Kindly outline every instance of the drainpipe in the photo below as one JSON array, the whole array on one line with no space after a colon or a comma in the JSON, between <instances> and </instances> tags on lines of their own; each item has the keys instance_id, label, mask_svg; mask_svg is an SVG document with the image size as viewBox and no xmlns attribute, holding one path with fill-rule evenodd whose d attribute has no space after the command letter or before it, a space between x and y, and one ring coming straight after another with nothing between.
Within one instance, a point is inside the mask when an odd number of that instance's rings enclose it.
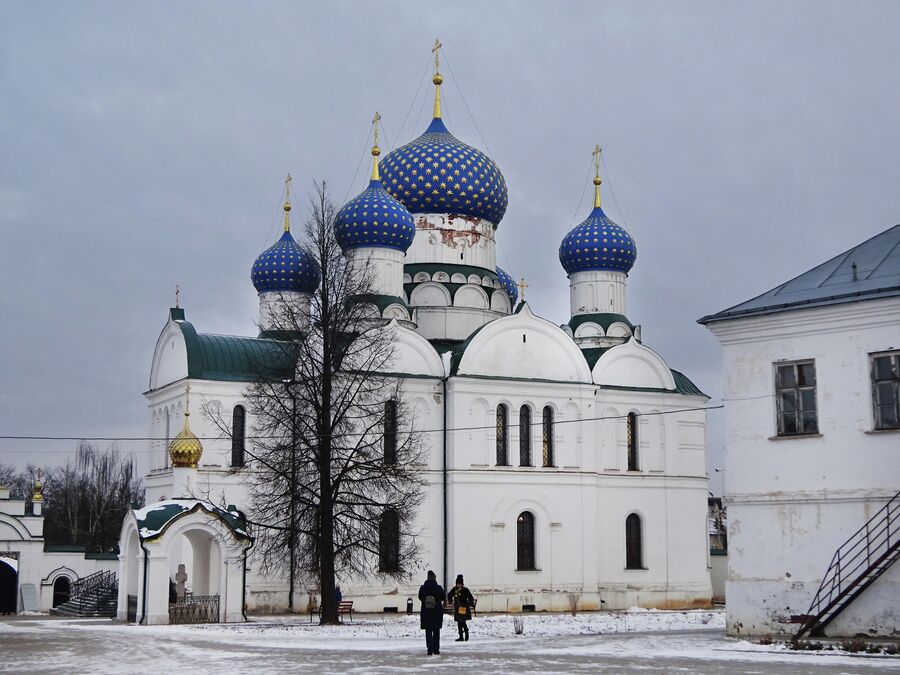
<instances>
[{"instance_id":1,"label":"drainpipe","mask_svg":"<svg viewBox=\"0 0 900 675\"><path fill-rule=\"evenodd\" d=\"M247 565L247 559L249 550L254 546L255 540L251 538L251 546L244 548L242 578L242 616L245 622L248 621L246 610L246 587Z\"/></svg>"},{"instance_id":2,"label":"drainpipe","mask_svg":"<svg viewBox=\"0 0 900 675\"><path fill-rule=\"evenodd\" d=\"M447 445L447 377L443 377L442 382L443 424L442 425L442 453L443 459L442 474L443 496L443 574L444 588L447 589L448 579L448 468Z\"/></svg>"},{"instance_id":3,"label":"drainpipe","mask_svg":"<svg viewBox=\"0 0 900 675\"><path fill-rule=\"evenodd\" d=\"M149 553L144 545L143 541L139 541L140 545L144 552L144 567L143 590L142 613L137 625L144 625L146 617L147 603L148 568Z\"/></svg>"}]
</instances>

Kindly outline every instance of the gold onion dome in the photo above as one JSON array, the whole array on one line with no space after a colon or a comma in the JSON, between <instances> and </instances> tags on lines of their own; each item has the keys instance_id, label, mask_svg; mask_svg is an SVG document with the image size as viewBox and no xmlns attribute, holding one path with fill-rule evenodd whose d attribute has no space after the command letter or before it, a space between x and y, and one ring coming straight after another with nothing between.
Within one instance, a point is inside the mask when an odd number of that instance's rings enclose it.
<instances>
[{"instance_id":1,"label":"gold onion dome","mask_svg":"<svg viewBox=\"0 0 900 675\"><path fill-rule=\"evenodd\" d=\"M173 467L186 468L197 468L198 464L203 452L202 444L195 434L190 430L189 423L189 419L190 413L186 404L184 429L171 441L168 449L171 462ZM189 397L189 384L187 389Z\"/></svg>"}]
</instances>

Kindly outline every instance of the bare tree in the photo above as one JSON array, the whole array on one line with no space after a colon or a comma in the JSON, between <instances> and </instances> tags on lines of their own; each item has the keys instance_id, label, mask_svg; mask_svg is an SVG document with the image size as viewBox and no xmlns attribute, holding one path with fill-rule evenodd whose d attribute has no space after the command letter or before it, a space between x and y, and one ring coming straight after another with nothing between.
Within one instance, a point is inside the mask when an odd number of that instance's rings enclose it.
<instances>
[{"instance_id":1,"label":"bare tree","mask_svg":"<svg viewBox=\"0 0 900 675\"><path fill-rule=\"evenodd\" d=\"M48 543L66 545L85 545L89 550L106 552L115 550L124 517L128 510L143 501L143 490L140 479L135 477L132 462L122 458L114 446L102 451L95 445L82 441L77 448L74 462L68 461L61 467L51 472L44 489L45 509L45 537Z\"/></svg>"},{"instance_id":2,"label":"bare tree","mask_svg":"<svg viewBox=\"0 0 900 675\"><path fill-rule=\"evenodd\" d=\"M335 592L335 575L407 578L419 552L412 522L423 495L421 472L424 462L423 445L404 401L401 379L395 376L395 325L387 325L371 313L371 276L365 265L342 253L334 233L335 210L322 183L314 187L313 212L305 228L306 243L320 270L321 282L308 304L283 295L267 332L278 337L285 359L293 365L288 373L267 367L245 391L252 422L247 476L251 495L248 515L257 536L256 553L265 570L288 572L290 606L299 576L317 582L322 598L321 623L339 622Z\"/></svg>"}]
</instances>

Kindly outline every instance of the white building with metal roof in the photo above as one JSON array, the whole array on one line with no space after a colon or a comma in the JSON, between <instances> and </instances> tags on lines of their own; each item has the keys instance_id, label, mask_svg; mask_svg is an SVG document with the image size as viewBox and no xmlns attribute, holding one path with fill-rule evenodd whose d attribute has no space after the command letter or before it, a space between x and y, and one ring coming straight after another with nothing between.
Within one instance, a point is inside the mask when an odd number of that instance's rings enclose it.
<instances>
[{"instance_id":1,"label":"white building with metal roof","mask_svg":"<svg viewBox=\"0 0 900 675\"><path fill-rule=\"evenodd\" d=\"M899 224L755 298L699 320L721 341L724 357L726 503L728 510L729 571L726 591L729 634L759 634L896 635L900 611L900 565L892 565L900 554L900 287L900 228Z\"/></svg>"}]
</instances>

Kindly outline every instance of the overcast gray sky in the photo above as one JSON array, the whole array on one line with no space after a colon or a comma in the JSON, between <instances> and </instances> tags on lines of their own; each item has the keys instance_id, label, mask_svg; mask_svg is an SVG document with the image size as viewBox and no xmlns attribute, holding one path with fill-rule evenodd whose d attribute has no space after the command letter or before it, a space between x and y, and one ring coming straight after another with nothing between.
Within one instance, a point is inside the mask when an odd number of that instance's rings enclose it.
<instances>
[{"instance_id":1,"label":"overcast gray sky","mask_svg":"<svg viewBox=\"0 0 900 675\"><path fill-rule=\"evenodd\" d=\"M42 3L1 1L0 6L0 282L0 378L0 435L126 436L148 433L144 397L154 344L179 283L187 316L203 332L253 334L257 300L248 275L254 257L275 239L285 173L294 174L301 214L309 211L305 194L314 178L330 180L336 202L362 189L367 169L358 170L375 109L383 114L386 150L420 135L427 124L431 85L425 80L435 35L445 43L445 119L456 136L491 153L507 179L511 204L499 228L500 265L529 281L528 298L536 312L559 323L568 319L568 285L556 255L562 236L589 211L589 193L583 196L593 144L605 147L605 210L637 240L638 259L629 279L629 318L643 325L644 341L716 399L721 395L721 359L716 340L694 320L764 291L900 221L900 2L338 2ZM75 443L0 441L0 461L57 463ZM721 412L711 412L713 464L721 447Z\"/></svg>"}]
</instances>

